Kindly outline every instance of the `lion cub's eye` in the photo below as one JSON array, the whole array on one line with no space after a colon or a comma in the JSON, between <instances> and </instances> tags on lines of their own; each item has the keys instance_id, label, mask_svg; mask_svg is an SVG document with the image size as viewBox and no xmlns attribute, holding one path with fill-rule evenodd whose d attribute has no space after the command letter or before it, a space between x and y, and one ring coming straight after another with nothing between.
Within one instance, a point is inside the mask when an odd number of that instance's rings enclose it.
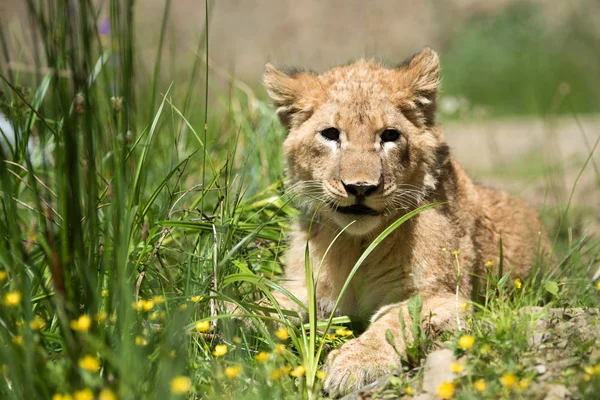
<instances>
[{"instance_id":1,"label":"lion cub's eye","mask_svg":"<svg viewBox=\"0 0 600 400\"><path fill-rule=\"evenodd\" d=\"M401 134L399 130L393 129L387 129L382 132L381 136L381 140L384 142L392 142L398 140Z\"/></svg>"},{"instance_id":2,"label":"lion cub's eye","mask_svg":"<svg viewBox=\"0 0 600 400\"><path fill-rule=\"evenodd\" d=\"M335 141L339 141L340 133L338 129L331 127L332 128L327 128L321 131L320 134L325 138L329 140Z\"/></svg>"}]
</instances>

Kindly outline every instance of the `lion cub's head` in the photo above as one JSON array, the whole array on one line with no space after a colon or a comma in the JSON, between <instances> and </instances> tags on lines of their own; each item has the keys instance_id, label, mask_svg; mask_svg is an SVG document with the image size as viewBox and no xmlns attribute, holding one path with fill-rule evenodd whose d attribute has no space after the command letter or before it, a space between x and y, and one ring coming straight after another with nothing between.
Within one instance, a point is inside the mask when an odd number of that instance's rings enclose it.
<instances>
[{"instance_id":1,"label":"lion cub's head","mask_svg":"<svg viewBox=\"0 0 600 400\"><path fill-rule=\"evenodd\" d=\"M336 67L320 75L312 72L282 72L267 63L264 82L270 96L275 102L280 119L289 132L283 146L288 166L289 191L301 198L301 207L308 216L318 208L319 214L343 227L354 221L347 231L357 235L367 234L381 224L417 206L428 192L436 187L439 167L446 157L447 149L434 120L436 96L439 82L439 59L434 51L427 48L398 67L388 68L369 60L360 60L350 65Z\"/></svg>"}]
</instances>

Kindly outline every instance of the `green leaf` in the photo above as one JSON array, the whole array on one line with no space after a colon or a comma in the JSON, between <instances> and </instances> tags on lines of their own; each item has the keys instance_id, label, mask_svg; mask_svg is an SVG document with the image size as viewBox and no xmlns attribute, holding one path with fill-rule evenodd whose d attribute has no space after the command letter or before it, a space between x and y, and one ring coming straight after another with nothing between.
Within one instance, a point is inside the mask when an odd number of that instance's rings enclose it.
<instances>
[{"instance_id":1,"label":"green leaf","mask_svg":"<svg viewBox=\"0 0 600 400\"><path fill-rule=\"evenodd\" d=\"M412 296L411 296L408 302L408 312L410 317L412 321L411 326L411 331L413 335L413 340L416 342L419 338L420 334L420 326L422 307L422 299L418 293Z\"/></svg>"},{"instance_id":2,"label":"green leaf","mask_svg":"<svg viewBox=\"0 0 600 400\"><path fill-rule=\"evenodd\" d=\"M557 283L553 281L546 281L545 284L545 289L550 293L555 296L557 296L559 288Z\"/></svg>"},{"instance_id":3,"label":"green leaf","mask_svg":"<svg viewBox=\"0 0 600 400\"><path fill-rule=\"evenodd\" d=\"M499 287L497 288L502 288L506 283L511 273L511 271L509 271L503 276L501 278L498 282L497 286Z\"/></svg>"}]
</instances>

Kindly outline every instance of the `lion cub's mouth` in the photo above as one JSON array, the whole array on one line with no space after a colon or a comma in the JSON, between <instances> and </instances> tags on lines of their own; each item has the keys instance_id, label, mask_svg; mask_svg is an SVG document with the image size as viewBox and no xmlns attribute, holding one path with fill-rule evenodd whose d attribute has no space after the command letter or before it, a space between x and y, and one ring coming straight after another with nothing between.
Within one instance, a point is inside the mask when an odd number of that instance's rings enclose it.
<instances>
[{"instance_id":1,"label":"lion cub's mouth","mask_svg":"<svg viewBox=\"0 0 600 400\"><path fill-rule=\"evenodd\" d=\"M375 215L379 214L377 211L365 205L361 204L353 204L353 205L342 207L338 207L335 209L336 211L344 214L359 215Z\"/></svg>"}]
</instances>

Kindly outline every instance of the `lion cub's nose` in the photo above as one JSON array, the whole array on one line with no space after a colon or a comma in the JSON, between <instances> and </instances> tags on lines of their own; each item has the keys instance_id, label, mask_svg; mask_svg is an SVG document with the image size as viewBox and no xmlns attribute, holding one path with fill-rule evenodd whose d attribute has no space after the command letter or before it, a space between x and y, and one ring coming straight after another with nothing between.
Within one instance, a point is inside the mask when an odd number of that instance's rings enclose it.
<instances>
[{"instance_id":1,"label":"lion cub's nose","mask_svg":"<svg viewBox=\"0 0 600 400\"><path fill-rule=\"evenodd\" d=\"M362 181L364 182L348 183L342 182L343 185L347 193L355 196L358 198L366 197L374 193L380 185Z\"/></svg>"}]
</instances>

